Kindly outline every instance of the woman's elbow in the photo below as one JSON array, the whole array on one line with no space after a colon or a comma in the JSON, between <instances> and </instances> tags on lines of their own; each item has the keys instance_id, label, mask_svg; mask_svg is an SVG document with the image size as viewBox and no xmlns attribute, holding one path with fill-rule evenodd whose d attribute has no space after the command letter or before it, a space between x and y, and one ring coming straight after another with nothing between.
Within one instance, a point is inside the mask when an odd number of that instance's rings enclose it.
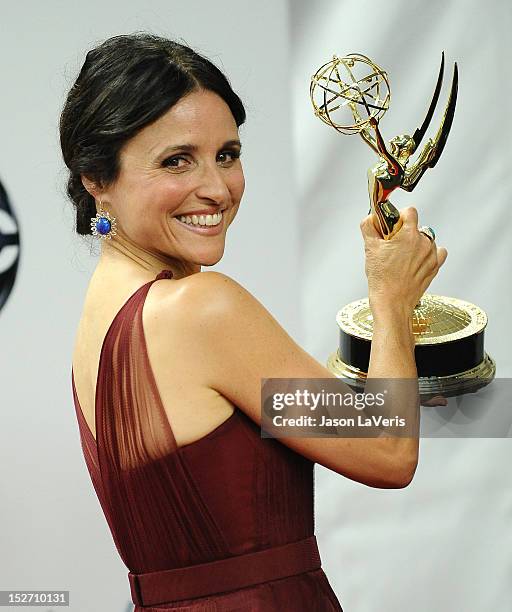
<instances>
[{"instance_id":1,"label":"woman's elbow","mask_svg":"<svg viewBox=\"0 0 512 612\"><path fill-rule=\"evenodd\" d=\"M398 465L387 465L385 469L379 470L378 474L375 473L370 476L363 478L357 478L361 483L373 488L388 489L401 489L407 487L413 479L417 464L402 464Z\"/></svg>"},{"instance_id":2,"label":"woman's elbow","mask_svg":"<svg viewBox=\"0 0 512 612\"><path fill-rule=\"evenodd\" d=\"M400 457L397 461L392 471L391 486L388 488L405 488L411 483L414 477L418 463L418 455L413 456L408 458Z\"/></svg>"}]
</instances>

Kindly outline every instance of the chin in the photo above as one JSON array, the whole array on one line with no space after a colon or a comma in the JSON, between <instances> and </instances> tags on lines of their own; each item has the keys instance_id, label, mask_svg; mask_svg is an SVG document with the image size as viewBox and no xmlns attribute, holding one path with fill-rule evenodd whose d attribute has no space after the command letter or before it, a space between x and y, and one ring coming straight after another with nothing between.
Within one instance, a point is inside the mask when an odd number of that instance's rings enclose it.
<instances>
[{"instance_id":1,"label":"chin","mask_svg":"<svg viewBox=\"0 0 512 612\"><path fill-rule=\"evenodd\" d=\"M200 265L203 266L212 266L216 264L221 260L223 255L222 254L216 257L211 257L204 259L201 260Z\"/></svg>"},{"instance_id":2,"label":"chin","mask_svg":"<svg viewBox=\"0 0 512 612\"><path fill-rule=\"evenodd\" d=\"M194 262L195 263L202 266L212 266L218 263L222 259L224 252L224 248L220 249L222 250L218 250L218 249L198 255Z\"/></svg>"}]
</instances>

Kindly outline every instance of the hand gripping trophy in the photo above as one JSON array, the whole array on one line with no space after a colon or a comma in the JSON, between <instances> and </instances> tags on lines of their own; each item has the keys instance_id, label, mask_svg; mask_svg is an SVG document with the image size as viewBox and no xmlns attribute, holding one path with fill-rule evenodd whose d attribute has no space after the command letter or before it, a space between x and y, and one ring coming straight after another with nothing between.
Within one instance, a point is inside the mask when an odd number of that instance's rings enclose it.
<instances>
[{"instance_id":1,"label":"hand gripping trophy","mask_svg":"<svg viewBox=\"0 0 512 612\"><path fill-rule=\"evenodd\" d=\"M384 239L389 240L400 230L402 223L399 212L388 198L395 189L400 188L410 192L414 189L427 169L435 166L443 150L453 121L458 89L458 70L455 62L451 90L440 128L434 138L428 139L415 162L409 165L410 159L421 143L430 123L440 95L444 70L444 51L434 94L423 123L412 135L398 135L385 144L378 122L389 108L390 88L386 72L365 55L353 53L341 58L336 56L318 69L311 79L310 95L315 113L321 120L343 134L359 134L378 156L380 160L367 171L371 213L376 227ZM436 395L452 396L474 391L490 382L495 374L495 363L484 351L484 332L487 322L486 313L475 305L459 299L425 293L413 312L413 330L416 344L415 355L418 373L420 394L424 397ZM364 298L348 304L337 313L337 321L340 331L339 349L329 357L327 366L336 376L347 379L355 388L363 388L367 375L373 327L373 320L368 299ZM424 226L419 229L433 241L436 235L431 227Z\"/></svg>"}]
</instances>

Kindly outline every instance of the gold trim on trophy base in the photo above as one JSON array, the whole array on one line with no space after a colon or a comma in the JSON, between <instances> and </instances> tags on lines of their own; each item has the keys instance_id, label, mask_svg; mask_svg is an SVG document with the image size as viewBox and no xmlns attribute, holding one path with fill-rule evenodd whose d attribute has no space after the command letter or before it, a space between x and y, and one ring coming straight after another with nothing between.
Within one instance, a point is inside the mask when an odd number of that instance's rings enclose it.
<instances>
[{"instance_id":1,"label":"gold trim on trophy base","mask_svg":"<svg viewBox=\"0 0 512 612\"><path fill-rule=\"evenodd\" d=\"M487 385L494 378L496 369L495 361L486 352L483 361L475 367L455 375L446 376L418 377L419 392L422 397L442 394L444 398L474 392ZM367 373L345 363L340 358L337 350L328 359L326 366L336 377L347 380L347 384L358 390L363 390L367 379Z\"/></svg>"},{"instance_id":2,"label":"gold trim on trophy base","mask_svg":"<svg viewBox=\"0 0 512 612\"><path fill-rule=\"evenodd\" d=\"M414 309L412 321L416 344L423 345L440 344L469 337L483 331L487 324L487 315L481 308L469 302L456 298L430 294L424 294L418 306ZM344 307L337 313L336 320L341 330L348 334L362 339L371 340L373 331L373 317L370 309L368 297L350 303Z\"/></svg>"}]
</instances>

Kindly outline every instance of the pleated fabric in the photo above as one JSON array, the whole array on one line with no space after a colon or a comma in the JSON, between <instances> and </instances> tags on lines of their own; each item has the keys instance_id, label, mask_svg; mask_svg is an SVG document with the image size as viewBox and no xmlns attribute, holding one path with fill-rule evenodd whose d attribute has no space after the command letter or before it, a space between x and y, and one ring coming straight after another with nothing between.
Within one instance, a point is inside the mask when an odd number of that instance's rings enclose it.
<instances>
[{"instance_id":1,"label":"pleated fabric","mask_svg":"<svg viewBox=\"0 0 512 612\"><path fill-rule=\"evenodd\" d=\"M77 397L72 369L72 390L84 458L94 487L120 557L130 572L138 574L196 565L299 541L314 535L314 463L272 438L261 438L259 427L238 408L218 427L197 441L178 447L160 397L148 357L141 312L152 282L172 278L171 270L163 270L151 281L140 287L118 311L107 332L101 349L95 400L96 440L87 425ZM134 612L164 611L199 612L239 611L256 612L327 612L343 611L322 568L224 593L180 601L170 601L153 606L135 605Z\"/></svg>"}]
</instances>

